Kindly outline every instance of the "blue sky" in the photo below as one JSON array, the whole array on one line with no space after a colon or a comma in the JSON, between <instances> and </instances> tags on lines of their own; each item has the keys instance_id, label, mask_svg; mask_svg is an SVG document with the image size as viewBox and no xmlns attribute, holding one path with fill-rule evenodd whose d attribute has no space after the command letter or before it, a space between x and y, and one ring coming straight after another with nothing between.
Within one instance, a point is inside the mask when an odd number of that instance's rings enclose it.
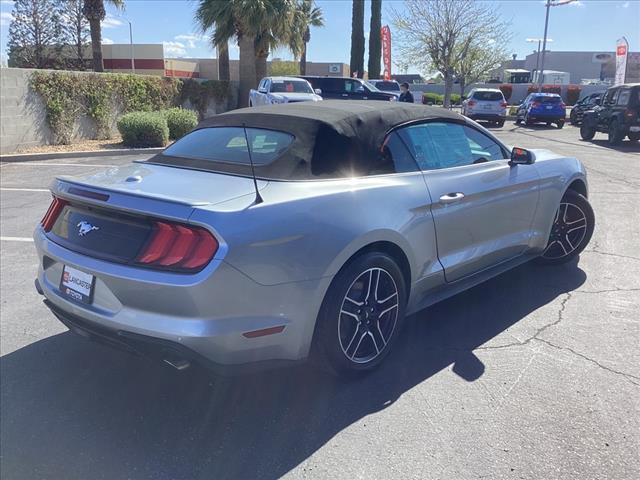
<instances>
[{"instance_id":1,"label":"blue sky","mask_svg":"<svg viewBox=\"0 0 640 480\"><path fill-rule=\"evenodd\" d=\"M103 40L108 43L129 43L128 21L132 21L134 43L164 43L166 57L211 57L215 54L208 45L207 38L198 32L193 16L198 1L180 0L126 0L126 8L123 13L109 7L107 18L103 24ZM581 0L568 5L552 8L550 17L549 36L554 42L548 45L551 50L597 50L614 51L616 39L623 35L629 40L631 51L640 51L640 0ZM316 0L323 11L326 25L322 28L313 29L308 52L308 61L340 62L349 63L351 16L351 0ZM527 38L543 36L544 22L544 0L505 0L493 2L503 17L512 23L513 38L509 49L520 58L533 51L535 45L526 42ZM0 48L5 54L12 0L0 0ZM401 1L383 0L383 24L389 23L389 6L399 9L403 6ZM292 58L286 50L275 52L274 57ZM365 32L368 36L369 1L366 6ZM231 45L231 58L237 58L237 47Z\"/></svg>"}]
</instances>

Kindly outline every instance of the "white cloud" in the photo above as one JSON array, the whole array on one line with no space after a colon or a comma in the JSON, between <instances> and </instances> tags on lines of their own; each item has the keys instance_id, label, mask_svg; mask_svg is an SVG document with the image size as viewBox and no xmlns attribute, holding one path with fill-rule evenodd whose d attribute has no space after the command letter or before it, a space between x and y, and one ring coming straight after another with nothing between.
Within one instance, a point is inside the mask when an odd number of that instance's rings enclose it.
<instances>
[{"instance_id":1,"label":"white cloud","mask_svg":"<svg viewBox=\"0 0 640 480\"><path fill-rule=\"evenodd\" d=\"M105 37L103 37L102 40L102 44L106 45L110 45L115 43L114 42L112 39Z\"/></svg>"},{"instance_id":2,"label":"white cloud","mask_svg":"<svg viewBox=\"0 0 640 480\"><path fill-rule=\"evenodd\" d=\"M4 26L9 25L9 24L13 19L13 17L11 13L7 12L0 12L0 25Z\"/></svg>"},{"instance_id":3,"label":"white cloud","mask_svg":"<svg viewBox=\"0 0 640 480\"><path fill-rule=\"evenodd\" d=\"M167 41L163 41L165 56L170 57L181 57L186 55L186 49L184 44L180 42Z\"/></svg>"},{"instance_id":4,"label":"white cloud","mask_svg":"<svg viewBox=\"0 0 640 480\"><path fill-rule=\"evenodd\" d=\"M194 34L183 34L175 36L174 40L186 42L188 48L196 48L196 42L206 41L206 37L204 35Z\"/></svg>"},{"instance_id":5,"label":"white cloud","mask_svg":"<svg viewBox=\"0 0 640 480\"><path fill-rule=\"evenodd\" d=\"M102 27L105 28L116 28L122 25L123 23L122 21L110 15L107 15L103 21L101 23Z\"/></svg>"}]
</instances>

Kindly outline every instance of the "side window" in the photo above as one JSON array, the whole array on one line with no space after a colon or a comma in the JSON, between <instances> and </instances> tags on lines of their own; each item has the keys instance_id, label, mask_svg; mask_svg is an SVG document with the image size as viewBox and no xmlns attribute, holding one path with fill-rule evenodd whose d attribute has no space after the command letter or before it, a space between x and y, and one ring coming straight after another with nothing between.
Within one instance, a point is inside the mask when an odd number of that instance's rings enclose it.
<instances>
[{"instance_id":1,"label":"side window","mask_svg":"<svg viewBox=\"0 0 640 480\"><path fill-rule=\"evenodd\" d=\"M345 91L350 93L361 92L364 90L364 89L361 83L355 80L345 80Z\"/></svg>"},{"instance_id":2,"label":"side window","mask_svg":"<svg viewBox=\"0 0 640 480\"><path fill-rule=\"evenodd\" d=\"M628 105L630 97L631 91L630 89L623 89L622 91L621 89L617 99L617 105L625 106Z\"/></svg>"},{"instance_id":3,"label":"side window","mask_svg":"<svg viewBox=\"0 0 640 480\"><path fill-rule=\"evenodd\" d=\"M370 175L411 172L420 170L413 157L399 136L397 132L393 132L387 136L380 150L380 154L372 166L369 172Z\"/></svg>"},{"instance_id":4,"label":"side window","mask_svg":"<svg viewBox=\"0 0 640 480\"><path fill-rule=\"evenodd\" d=\"M612 89L608 91L607 92L604 98L604 102L602 102L606 105L614 104L618 93L618 89Z\"/></svg>"},{"instance_id":5,"label":"side window","mask_svg":"<svg viewBox=\"0 0 640 480\"><path fill-rule=\"evenodd\" d=\"M490 138L478 131L467 126L454 123L435 122L409 126L400 130L400 134L412 151L416 161L422 170L430 170L455 167L496 160L505 158L505 154L500 146Z\"/></svg>"}]
</instances>

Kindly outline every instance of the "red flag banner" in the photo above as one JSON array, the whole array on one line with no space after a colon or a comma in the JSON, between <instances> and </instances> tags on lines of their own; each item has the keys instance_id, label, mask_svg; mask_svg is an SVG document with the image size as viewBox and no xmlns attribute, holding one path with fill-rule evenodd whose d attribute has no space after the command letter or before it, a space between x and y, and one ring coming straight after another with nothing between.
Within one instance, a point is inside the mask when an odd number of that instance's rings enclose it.
<instances>
[{"instance_id":1,"label":"red flag banner","mask_svg":"<svg viewBox=\"0 0 640 480\"><path fill-rule=\"evenodd\" d=\"M389 26L386 25L381 28L382 57L383 59L383 68L384 70L383 77L386 81L391 79L391 34Z\"/></svg>"}]
</instances>

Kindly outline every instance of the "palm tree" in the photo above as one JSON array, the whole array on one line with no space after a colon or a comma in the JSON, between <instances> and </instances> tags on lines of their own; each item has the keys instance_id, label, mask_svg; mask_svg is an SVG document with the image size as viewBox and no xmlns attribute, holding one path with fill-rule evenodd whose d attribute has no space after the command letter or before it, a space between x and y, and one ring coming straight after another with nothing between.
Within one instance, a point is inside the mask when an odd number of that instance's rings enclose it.
<instances>
[{"instance_id":1,"label":"palm tree","mask_svg":"<svg viewBox=\"0 0 640 480\"><path fill-rule=\"evenodd\" d=\"M302 76L306 74L306 67L307 45L311 38L310 27L319 27L324 26L324 20L321 9L315 5L314 0L301 0L298 5L294 17L294 21L289 46L295 57L299 58L299 72Z\"/></svg>"},{"instance_id":2,"label":"palm tree","mask_svg":"<svg viewBox=\"0 0 640 480\"><path fill-rule=\"evenodd\" d=\"M104 72L102 52L101 21L106 17L105 0L88 0L84 0L82 12L89 22L91 37L92 51L94 71L99 72ZM120 9L124 8L124 0L106 0L109 3Z\"/></svg>"},{"instance_id":3,"label":"palm tree","mask_svg":"<svg viewBox=\"0 0 640 480\"><path fill-rule=\"evenodd\" d=\"M364 0L352 0L352 21L351 44L350 67L350 74L353 76L355 72L359 78L363 78L365 41L364 34Z\"/></svg>"},{"instance_id":4,"label":"palm tree","mask_svg":"<svg viewBox=\"0 0 640 480\"><path fill-rule=\"evenodd\" d=\"M238 41L240 57L239 64L240 75L239 96L239 106L246 106L248 102L249 90L258 84L257 74L262 76L266 75L266 59L270 51L278 45L286 44L289 39L293 17L295 4L293 0L230 0L223 1L217 0L201 0L196 13L196 18L203 32L215 29L212 36L213 43L219 46L234 38Z\"/></svg>"},{"instance_id":5,"label":"palm tree","mask_svg":"<svg viewBox=\"0 0 640 480\"><path fill-rule=\"evenodd\" d=\"M369 56L368 61L368 75L370 79L380 78L381 46L381 12L382 0L371 0L371 15L369 37L369 48L368 52Z\"/></svg>"}]
</instances>

